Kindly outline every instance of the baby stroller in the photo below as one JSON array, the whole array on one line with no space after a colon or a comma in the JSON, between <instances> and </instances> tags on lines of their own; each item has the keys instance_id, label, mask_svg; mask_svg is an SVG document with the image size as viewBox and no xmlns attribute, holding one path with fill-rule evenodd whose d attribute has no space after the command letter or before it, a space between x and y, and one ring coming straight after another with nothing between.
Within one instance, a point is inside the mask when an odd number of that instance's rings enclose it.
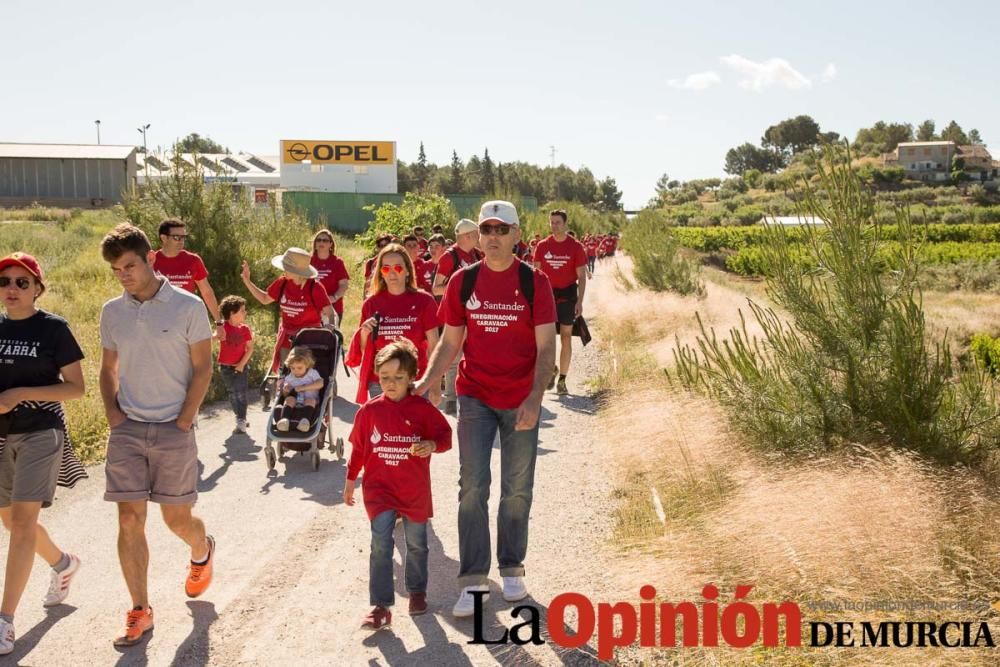
<instances>
[{"instance_id":1,"label":"baby stroller","mask_svg":"<svg viewBox=\"0 0 1000 667\"><path fill-rule=\"evenodd\" d=\"M339 331L324 328L302 329L293 337L292 344L310 349L315 359L315 368L324 381L316 411L316 416L308 431L277 431L273 412L268 418L266 443L264 451L267 466L269 471L274 469L278 460L287 450L310 455L312 470L318 470L320 462L319 451L327 440L331 450L338 459L343 459L344 447L343 437L334 439L332 432L333 404L337 394L336 370L343 342L342 336ZM281 383L279 379L275 386L275 397L281 397ZM288 372L288 368L282 368L281 378Z\"/></svg>"}]
</instances>

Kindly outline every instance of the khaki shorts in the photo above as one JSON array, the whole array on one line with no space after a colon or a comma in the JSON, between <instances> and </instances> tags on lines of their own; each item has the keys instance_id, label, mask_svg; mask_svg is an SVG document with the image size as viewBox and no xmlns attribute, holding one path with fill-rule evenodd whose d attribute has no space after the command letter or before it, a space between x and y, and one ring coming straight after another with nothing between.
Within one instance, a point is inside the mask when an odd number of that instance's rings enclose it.
<instances>
[{"instance_id":1,"label":"khaki shorts","mask_svg":"<svg viewBox=\"0 0 1000 667\"><path fill-rule=\"evenodd\" d=\"M8 507L14 502L41 502L44 507L50 506L54 498L61 461L64 439L63 431L55 429L46 429L32 432L8 434L3 456L0 460L0 507Z\"/></svg>"},{"instance_id":2,"label":"khaki shorts","mask_svg":"<svg viewBox=\"0 0 1000 667\"><path fill-rule=\"evenodd\" d=\"M178 428L175 422L147 423L129 419L110 431L107 451L105 500L113 502L141 501L146 500L162 504L194 504L197 499L198 462L196 441L194 431L185 432Z\"/></svg>"}]
</instances>

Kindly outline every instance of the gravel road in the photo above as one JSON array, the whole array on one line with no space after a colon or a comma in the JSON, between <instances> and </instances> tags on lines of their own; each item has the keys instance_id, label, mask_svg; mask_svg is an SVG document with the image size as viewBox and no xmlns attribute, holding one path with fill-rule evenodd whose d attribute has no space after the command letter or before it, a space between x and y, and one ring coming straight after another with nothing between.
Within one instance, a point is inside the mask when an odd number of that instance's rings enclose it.
<instances>
[{"instance_id":1,"label":"gravel road","mask_svg":"<svg viewBox=\"0 0 1000 667\"><path fill-rule=\"evenodd\" d=\"M0 664L63 665L538 665L597 663L593 644L567 651L549 641L542 645L468 645L474 633L471 619L454 619L449 611L456 598L458 448L431 459L436 514L429 529L430 559L429 614L408 617L399 556L404 549L401 529L397 529L396 585L397 599L392 628L374 633L360 629L360 619L369 608L367 595L369 527L362 504L347 508L341 500L346 464L324 449L320 471L312 471L306 458L286 455L273 476L267 476L262 450L267 414L251 406L251 434L231 436L232 414L222 404L203 410L198 433L201 467L197 512L217 539L216 579L202 599L188 600L183 592L187 551L152 509L146 529L151 548L150 595L157 625L144 642L130 649L116 650L110 641L122 631L129 598L117 562L115 507L101 499L104 483L102 466L89 468L90 478L69 491L61 490L54 506L41 517L60 546L81 556L83 564L67 603L46 613L40 604L48 581L48 568L38 559L16 619L18 638L15 653L0 660ZM581 592L594 601L609 601L608 572L614 556L605 544L610 531L611 456L597 435L595 409L582 381L598 368L596 344L580 349L578 340L568 398L549 393L544 400L526 577L531 596L525 601L540 608L544 638L548 639L544 612L552 598L565 591ZM486 609L485 637L493 639L522 620L510 617L514 604L503 602L494 561L491 599ZM357 405L338 397L335 433L346 438ZM499 491L499 452L494 452L491 517L495 517ZM355 383L341 372L340 396L353 397ZM587 312L593 312L599 289L589 290ZM7 533L0 530L0 553L7 554ZM608 270L595 282L614 280Z\"/></svg>"}]
</instances>

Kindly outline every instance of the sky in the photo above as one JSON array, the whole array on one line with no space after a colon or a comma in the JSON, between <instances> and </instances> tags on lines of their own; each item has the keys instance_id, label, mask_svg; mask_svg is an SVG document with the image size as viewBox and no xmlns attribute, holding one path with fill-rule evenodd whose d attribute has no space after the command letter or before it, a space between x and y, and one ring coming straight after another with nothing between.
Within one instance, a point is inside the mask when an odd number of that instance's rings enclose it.
<instances>
[{"instance_id":1,"label":"sky","mask_svg":"<svg viewBox=\"0 0 1000 667\"><path fill-rule=\"evenodd\" d=\"M744 142L758 143L766 127L799 114L811 114L823 129L850 136L879 120L914 123L933 118L940 129L954 118L965 129L978 128L987 146L1000 148L1000 72L995 55L1000 28L1000 2L969 0L954 7L923 0L700 2L614 0L571 2L505 0L501 2L364 0L352 2L306 0L219 2L162 2L2 0L0 12L0 141L94 143L99 118L102 144L142 144L138 126L149 123L148 145L164 147L193 131L237 151L278 155L280 139L396 140L399 159L415 161L421 140L432 163L447 164L454 149L463 160L488 148L493 160L550 164L554 145L556 162L616 179L628 209L645 205L662 173L679 180L723 176L725 151Z\"/></svg>"}]
</instances>

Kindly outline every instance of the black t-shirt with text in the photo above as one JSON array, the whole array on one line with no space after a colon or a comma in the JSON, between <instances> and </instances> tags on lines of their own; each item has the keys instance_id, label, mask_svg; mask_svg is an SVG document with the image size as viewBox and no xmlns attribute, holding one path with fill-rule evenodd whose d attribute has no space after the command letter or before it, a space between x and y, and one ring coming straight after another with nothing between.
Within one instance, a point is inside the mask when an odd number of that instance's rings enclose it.
<instances>
[{"instance_id":1,"label":"black t-shirt with text","mask_svg":"<svg viewBox=\"0 0 1000 667\"><path fill-rule=\"evenodd\" d=\"M0 314L0 391L22 387L36 387L57 384L62 381L60 369L85 358L65 319L41 310L31 317L21 320L11 320L4 314ZM24 404L19 405L8 417L7 432L12 433L23 433L52 428L63 429L63 423L58 413L44 407L46 403L51 406L53 402L39 402L42 407L30 407Z\"/></svg>"}]
</instances>

